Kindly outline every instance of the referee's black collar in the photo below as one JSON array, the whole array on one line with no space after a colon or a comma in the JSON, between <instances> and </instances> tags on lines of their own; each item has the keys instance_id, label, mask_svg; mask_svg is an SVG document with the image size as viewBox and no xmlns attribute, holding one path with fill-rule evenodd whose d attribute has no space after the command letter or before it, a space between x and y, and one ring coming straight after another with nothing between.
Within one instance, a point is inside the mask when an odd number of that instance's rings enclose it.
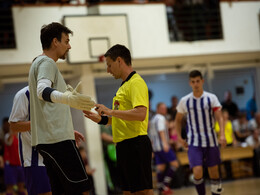
<instances>
[{"instance_id":1,"label":"referee's black collar","mask_svg":"<svg viewBox=\"0 0 260 195\"><path fill-rule=\"evenodd\" d=\"M132 71L126 79L126 80L121 83L121 87L126 81L130 80L130 79L136 72L137 71Z\"/></svg>"}]
</instances>

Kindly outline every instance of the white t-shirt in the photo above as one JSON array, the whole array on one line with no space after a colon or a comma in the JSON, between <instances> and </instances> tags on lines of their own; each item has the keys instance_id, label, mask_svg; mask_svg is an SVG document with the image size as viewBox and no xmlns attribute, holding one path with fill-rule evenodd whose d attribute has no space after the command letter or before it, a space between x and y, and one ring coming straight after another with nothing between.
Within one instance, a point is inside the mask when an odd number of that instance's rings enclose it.
<instances>
[{"instance_id":1,"label":"white t-shirt","mask_svg":"<svg viewBox=\"0 0 260 195\"><path fill-rule=\"evenodd\" d=\"M32 146L35 146L39 144L51 144L56 143L67 140L75 140L74 131L70 109L68 105L40 100L37 93L37 82L42 79L46 79L50 80L52 84L52 88L60 92L65 92L67 87L65 82L54 60L46 56L38 56L34 61L31 66L29 74L29 79L30 101L31 106L30 109L31 114L32 140Z\"/></svg>"},{"instance_id":2,"label":"white t-shirt","mask_svg":"<svg viewBox=\"0 0 260 195\"><path fill-rule=\"evenodd\" d=\"M44 166L42 156L37 152L35 148L32 148L31 143L31 133L32 132L28 131L27 132L23 132L19 133L18 137L19 139L19 155L21 162L24 167L37 166ZM29 121L29 91L29 87L27 86L17 92L14 98L12 110L9 118L9 122Z\"/></svg>"},{"instance_id":3,"label":"white t-shirt","mask_svg":"<svg viewBox=\"0 0 260 195\"><path fill-rule=\"evenodd\" d=\"M252 134L251 136L250 134L250 136L246 138L245 142L246 142L248 146L252 146L252 147L256 144L254 139ZM260 136L258 136L258 142L260 142Z\"/></svg>"},{"instance_id":4,"label":"white t-shirt","mask_svg":"<svg viewBox=\"0 0 260 195\"><path fill-rule=\"evenodd\" d=\"M163 150L161 136L160 138L159 132L165 132L165 135L168 141L169 141L169 137L167 124L166 123L166 119L163 115L159 114L156 114L151 120L149 124L149 129L148 133L152 143L153 151L156 152L161 151Z\"/></svg>"},{"instance_id":5,"label":"white t-shirt","mask_svg":"<svg viewBox=\"0 0 260 195\"><path fill-rule=\"evenodd\" d=\"M241 123L239 123L239 119L235 119L232 123L233 130L236 131L243 133L247 131L248 127L248 123L239 124Z\"/></svg>"},{"instance_id":6,"label":"white t-shirt","mask_svg":"<svg viewBox=\"0 0 260 195\"><path fill-rule=\"evenodd\" d=\"M253 119L249 120L248 125L248 129L252 131L256 129L258 126L256 121L255 118L251 118Z\"/></svg>"}]
</instances>

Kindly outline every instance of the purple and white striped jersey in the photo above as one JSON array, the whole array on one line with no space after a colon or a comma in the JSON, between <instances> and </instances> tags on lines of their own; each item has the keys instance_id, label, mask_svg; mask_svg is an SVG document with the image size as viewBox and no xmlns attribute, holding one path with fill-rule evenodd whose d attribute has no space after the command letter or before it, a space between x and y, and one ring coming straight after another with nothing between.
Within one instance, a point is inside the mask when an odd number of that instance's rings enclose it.
<instances>
[{"instance_id":1,"label":"purple and white striped jersey","mask_svg":"<svg viewBox=\"0 0 260 195\"><path fill-rule=\"evenodd\" d=\"M197 98L191 93L183 97L180 101L177 107L177 111L182 114L187 115L187 125L186 129L187 133L188 143L189 146L212 147L218 146L218 142L215 130L214 129L215 120L214 117L214 110L217 108L222 107L218 99L214 94L204 91L201 97Z\"/></svg>"}]
</instances>

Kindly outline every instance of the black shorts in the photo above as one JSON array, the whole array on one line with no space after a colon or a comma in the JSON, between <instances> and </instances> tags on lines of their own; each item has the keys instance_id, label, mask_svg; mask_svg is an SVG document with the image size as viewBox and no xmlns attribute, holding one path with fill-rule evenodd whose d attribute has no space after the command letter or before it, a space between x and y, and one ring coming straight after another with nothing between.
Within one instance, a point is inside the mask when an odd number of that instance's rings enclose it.
<instances>
[{"instance_id":1,"label":"black shorts","mask_svg":"<svg viewBox=\"0 0 260 195\"><path fill-rule=\"evenodd\" d=\"M90 190L91 184L88 178L83 161L77 148L74 140L68 140L52 144L40 144L35 147L43 157L43 163L45 164L50 181L52 192L53 195L58 195L62 194L69 195L80 195L84 192Z\"/></svg>"},{"instance_id":2,"label":"black shorts","mask_svg":"<svg viewBox=\"0 0 260 195\"><path fill-rule=\"evenodd\" d=\"M123 191L129 191L132 193L148 189L153 189L152 180L152 172L151 165L152 153L152 149L150 139L145 134L144 136L140 136L117 143L116 149L117 153L117 160L119 175L120 177L121 187Z\"/></svg>"}]
</instances>

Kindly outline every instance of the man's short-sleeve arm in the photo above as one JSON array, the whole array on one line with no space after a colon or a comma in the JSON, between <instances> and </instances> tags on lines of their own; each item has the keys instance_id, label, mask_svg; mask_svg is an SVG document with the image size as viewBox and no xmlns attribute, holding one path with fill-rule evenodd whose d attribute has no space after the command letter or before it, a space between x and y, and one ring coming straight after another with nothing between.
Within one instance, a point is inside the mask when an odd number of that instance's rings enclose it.
<instances>
[{"instance_id":1,"label":"man's short-sleeve arm","mask_svg":"<svg viewBox=\"0 0 260 195\"><path fill-rule=\"evenodd\" d=\"M213 94L212 97L212 107L214 111L218 109L221 109L222 107L216 95Z\"/></svg>"},{"instance_id":2,"label":"man's short-sleeve arm","mask_svg":"<svg viewBox=\"0 0 260 195\"><path fill-rule=\"evenodd\" d=\"M141 80L139 80L131 84L130 95L131 100L132 102L133 108L137 107L138 106L145 106L147 108L149 107L148 90L147 86L145 82Z\"/></svg>"},{"instance_id":3,"label":"man's short-sleeve arm","mask_svg":"<svg viewBox=\"0 0 260 195\"><path fill-rule=\"evenodd\" d=\"M26 118L27 120L29 114L28 109L28 105L29 103L27 98L25 94L23 93L17 93L14 99L13 104L12 110L9 118L9 122L13 122L26 121Z\"/></svg>"},{"instance_id":4,"label":"man's short-sleeve arm","mask_svg":"<svg viewBox=\"0 0 260 195\"><path fill-rule=\"evenodd\" d=\"M185 102L183 98L182 98L178 104L176 108L177 110L177 112L184 114L186 113L185 106Z\"/></svg>"},{"instance_id":5,"label":"man's short-sleeve arm","mask_svg":"<svg viewBox=\"0 0 260 195\"><path fill-rule=\"evenodd\" d=\"M53 83L54 83L55 77L57 71L57 67L55 62L49 59L48 59L44 61L39 65L38 69L37 80L38 82L41 79L47 79L51 81Z\"/></svg>"},{"instance_id":6,"label":"man's short-sleeve arm","mask_svg":"<svg viewBox=\"0 0 260 195\"><path fill-rule=\"evenodd\" d=\"M159 132L167 130L166 129L166 121L164 117L159 117L157 123L157 127Z\"/></svg>"}]
</instances>

